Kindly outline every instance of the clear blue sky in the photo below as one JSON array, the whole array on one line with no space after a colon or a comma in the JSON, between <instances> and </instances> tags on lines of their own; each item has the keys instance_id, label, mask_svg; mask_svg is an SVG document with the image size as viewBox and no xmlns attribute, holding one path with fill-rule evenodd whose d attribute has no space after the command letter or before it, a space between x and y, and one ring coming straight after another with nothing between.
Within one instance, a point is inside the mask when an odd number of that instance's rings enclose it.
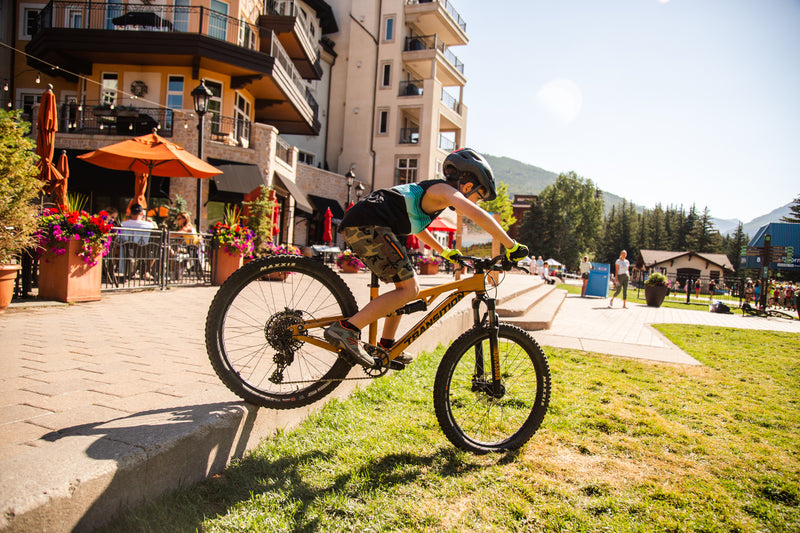
<instances>
[{"instance_id":1,"label":"clear blue sky","mask_svg":"<svg viewBox=\"0 0 800 533\"><path fill-rule=\"evenodd\" d=\"M800 0L452 0L454 7L466 21L470 44L452 49L464 63L468 80L464 100L468 107L467 144L483 152L516 159L557 173L572 170L603 188L646 207L676 205L707 207L715 218L739 218L745 222L785 204L800 194Z\"/></svg>"}]
</instances>

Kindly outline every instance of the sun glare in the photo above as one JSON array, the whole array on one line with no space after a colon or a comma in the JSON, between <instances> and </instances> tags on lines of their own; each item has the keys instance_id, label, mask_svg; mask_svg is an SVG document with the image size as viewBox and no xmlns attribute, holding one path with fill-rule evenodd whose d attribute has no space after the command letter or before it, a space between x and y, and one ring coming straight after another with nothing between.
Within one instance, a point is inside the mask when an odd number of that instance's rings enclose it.
<instances>
[{"instance_id":1,"label":"sun glare","mask_svg":"<svg viewBox=\"0 0 800 533\"><path fill-rule=\"evenodd\" d=\"M576 119L580 111L582 104L582 95L580 89L575 83L570 80L564 79L556 79L547 83L538 91L537 96L540 105L564 123L569 123Z\"/></svg>"}]
</instances>

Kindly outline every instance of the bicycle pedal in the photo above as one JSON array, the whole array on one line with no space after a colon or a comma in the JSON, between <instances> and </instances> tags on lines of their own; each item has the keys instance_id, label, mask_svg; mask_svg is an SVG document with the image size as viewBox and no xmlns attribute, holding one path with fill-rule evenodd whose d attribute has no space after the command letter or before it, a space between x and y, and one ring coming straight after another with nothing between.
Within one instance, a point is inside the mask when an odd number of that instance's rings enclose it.
<instances>
[{"instance_id":1,"label":"bicycle pedal","mask_svg":"<svg viewBox=\"0 0 800 533\"><path fill-rule=\"evenodd\" d=\"M389 368L392 370L400 371L405 369L407 365L395 359L390 362Z\"/></svg>"}]
</instances>

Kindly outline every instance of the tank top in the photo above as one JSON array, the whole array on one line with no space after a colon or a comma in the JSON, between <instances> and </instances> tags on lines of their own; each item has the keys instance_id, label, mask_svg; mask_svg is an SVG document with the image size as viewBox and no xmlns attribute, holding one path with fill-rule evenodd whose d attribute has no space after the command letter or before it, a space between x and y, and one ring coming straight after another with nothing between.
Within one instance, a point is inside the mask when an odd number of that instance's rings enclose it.
<instances>
[{"instance_id":1,"label":"tank top","mask_svg":"<svg viewBox=\"0 0 800 533\"><path fill-rule=\"evenodd\" d=\"M420 182L398 185L388 189L380 189L375 191L346 211L339 228L370 226L380 226L389 227L396 235L401 236L418 233L428 227L432 222L444 209L431 213L425 212L420 205L424 195L432 185L447 183L443 180L433 179Z\"/></svg>"}]
</instances>

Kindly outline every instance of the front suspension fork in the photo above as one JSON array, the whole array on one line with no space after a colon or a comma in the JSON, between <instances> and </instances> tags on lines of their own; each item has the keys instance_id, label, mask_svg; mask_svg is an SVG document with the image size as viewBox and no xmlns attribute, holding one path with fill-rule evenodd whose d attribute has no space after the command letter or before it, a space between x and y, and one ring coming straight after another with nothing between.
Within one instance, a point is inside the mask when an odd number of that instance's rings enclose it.
<instances>
[{"instance_id":1,"label":"front suspension fork","mask_svg":"<svg viewBox=\"0 0 800 533\"><path fill-rule=\"evenodd\" d=\"M475 348L475 371L473 379L473 390L480 389L496 398L502 397L504 393L504 388L501 380L499 346L499 321L496 312L496 300L483 295L475 298L472 303L473 311L473 318L475 325L486 322L485 326L489 332L489 346L490 350L489 359L491 366L491 383L486 379L485 366L485 355L483 351L483 343L477 344ZM485 317L481 318L480 309L481 302L485 304L487 309Z\"/></svg>"}]
</instances>

